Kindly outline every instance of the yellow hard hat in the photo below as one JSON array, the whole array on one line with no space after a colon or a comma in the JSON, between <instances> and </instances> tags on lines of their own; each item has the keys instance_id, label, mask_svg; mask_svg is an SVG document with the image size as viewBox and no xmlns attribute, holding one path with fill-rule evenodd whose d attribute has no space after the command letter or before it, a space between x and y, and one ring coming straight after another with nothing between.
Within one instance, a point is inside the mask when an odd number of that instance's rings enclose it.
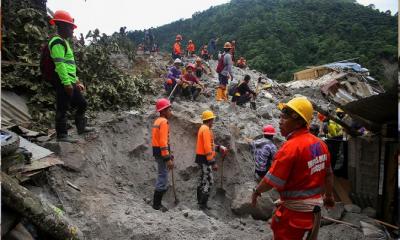
<instances>
[{"instance_id":1,"label":"yellow hard hat","mask_svg":"<svg viewBox=\"0 0 400 240\"><path fill-rule=\"evenodd\" d=\"M337 108L336 111L336 113L344 113L344 112L341 108Z\"/></svg>"},{"instance_id":2,"label":"yellow hard hat","mask_svg":"<svg viewBox=\"0 0 400 240\"><path fill-rule=\"evenodd\" d=\"M207 110L203 112L202 115L202 120L205 121L210 119L214 119L216 117L212 111L208 110Z\"/></svg>"},{"instance_id":3,"label":"yellow hard hat","mask_svg":"<svg viewBox=\"0 0 400 240\"><path fill-rule=\"evenodd\" d=\"M232 48L232 46L230 42L226 42L224 45L224 48Z\"/></svg>"},{"instance_id":4,"label":"yellow hard hat","mask_svg":"<svg viewBox=\"0 0 400 240\"><path fill-rule=\"evenodd\" d=\"M295 111L298 114L306 121L308 126L310 124L313 117L313 107L311 102L305 97L296 97L292 99L287 103L280 103L278 106L279 109L284 109L282 108L288 107Z\"/></svg>"}]
</instances>

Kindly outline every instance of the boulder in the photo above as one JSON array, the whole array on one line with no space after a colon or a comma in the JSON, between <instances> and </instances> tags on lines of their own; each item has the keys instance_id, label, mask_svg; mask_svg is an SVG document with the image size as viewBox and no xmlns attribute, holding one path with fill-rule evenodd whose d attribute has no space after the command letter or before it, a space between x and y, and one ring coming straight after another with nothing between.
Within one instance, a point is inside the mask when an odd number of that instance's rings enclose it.
<instances>
[{"instance_id":1,"label":"boulder","mask_svg":"<svg viewBox=\"0 0 400 240\"><path fill-rule=\"evenodd\" d=\"M272 119L271 108L272 107L266 106L262 106L257 109L257 115L262 117L263 118L270 120Z\"/></svg>"},{"instance_id":2,"label":"boulder","mask_svg":"<svg viewBox=\"0 0 400 240\"><path fill-rule=\"evenodd\" d=\"M242 185L238 187L235 191L231 205L231 210L236 214L240 216L244 216L251 215L254 219L259 220L268 220L272 216L272 212L274 207L274 203L268 193L263 193L263 195L258 198L257 206L255 208L251 206L251 197L253 192L252 190L255 185L252 181Z\"/></svg>"},{"instance_id":3,"label":"boulder","mask_svg":"<svg viewBox=\"0 0 400 240\"><path fill-rule=\"evenodd\" d=\"M318 239L329 240L362 240L366 239L363 234L360 230L343 224L333 224L331 225L325 226L321 228L318 235Z\"/></svg>"},{"instance_id":4,"label":"boulder","mask_svg":"<svg viewBox=\"0 0 400 240\"><path fill-rule=\"evenodd\" d=\"M361 208L359 206L352 204L346 204L344 207L344 208L346 212L355 213L361 213Z\"/></svg>"}]
</instances>

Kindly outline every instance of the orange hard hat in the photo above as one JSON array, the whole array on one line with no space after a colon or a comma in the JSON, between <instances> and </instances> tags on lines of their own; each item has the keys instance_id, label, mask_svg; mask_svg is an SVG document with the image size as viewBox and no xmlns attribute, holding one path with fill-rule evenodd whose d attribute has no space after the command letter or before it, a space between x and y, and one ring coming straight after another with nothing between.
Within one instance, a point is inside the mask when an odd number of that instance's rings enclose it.
<instances>
[{"instance_id":1,"label":"orange hard hat","mask_svg":"<svg viewBox=\"0 0 400 240\"><path fill-rule=\"evenodd\" d=\"M50 20L50 24L53 25L55 25L55 22L59 21L61 22L65 22L70 24L73 25L74 28L78 28L77 27L74 23L74 20L69 13L63 10L57 10L54 14L54 15L53 19Z\"/></svg>"},{"instance_id":2,"label":"orange hard hat","mask_svg":"<svg viewBox=\"0 0 400 240\"><path fill-rule=\"evenodd\" d=\"M226 42L224 45L224 48L232 48L232 46L230 42Z\"/></svg>"},{"instance_id":3,"label":"orange hard hat","mask_svg":"<svg viewBox=\"0 0 400 240\"><path fill-rule=\"evenodd\" d=\"M172 79L167 79L166 82L168 85L172 85L173 83Z\"/></svg>"},{"instance_id":4,"label":"orange hard hat","mask_svg":"<svg viewBox=\"0 0 400 240\"><path fill-rule=\"evenodd\" d=\"M266 135L275 135L276 133L276 132L275 128L271 125L267 125L263 127L263 134Z\"/></svg>"},{"instance_id":5,"label":"orange hard hat","mask_svg":"<svg viewBox=\"0 0 400 240\"><path fill-rule=\"evenodd\" d=\"M182 37L179 33L176 37L176 40L182 40Z\"/></svg>"},{"instance_id":6,"label":"orange hard hat","mask_svg":"<svg viewBox=\"0 0 400 240\"><path fill-rule=\"evenodd\" d=\"M169 100L165 98L163 98L158 100L157 99L156 106L156 111L159 112L171 106L171 104Z\"/></svg>"}]
</instances>

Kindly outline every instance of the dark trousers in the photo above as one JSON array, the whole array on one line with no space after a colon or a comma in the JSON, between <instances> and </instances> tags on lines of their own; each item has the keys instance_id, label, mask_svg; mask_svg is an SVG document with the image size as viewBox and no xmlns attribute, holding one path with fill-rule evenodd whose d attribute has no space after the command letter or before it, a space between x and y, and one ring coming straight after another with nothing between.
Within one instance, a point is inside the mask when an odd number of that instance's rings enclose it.
<instances>
[{"instance_id":1,"label":"dark trousers","mask_svg":"<svg viewBox=\"0 0 400 240\"><path fill-rule=\"evenodd\" d=\"M70 97L66 92L64 86L60 83L56 82L53 86L56 92L56 111L55 124L57 136L59 137L67 135L67 112L71 107L76 108L75 117L75 123L78 131L84 129L85 125L85 119L84 115L87 107L87 103L81 92L75 84L73 84L73 93Z\"/></svg>"},{"instance_id":2,"label":"dark trousers","mask_svg":"<svg viewBox=\"0 0 400 240\"><path fill-rule=\"evenodd\" d=\"M251 100L251 96L248 94L244 94L240 96L233 96L232 98L232 102L236 102L237 105L243 105Z\"/></svg>"}]
</instances>

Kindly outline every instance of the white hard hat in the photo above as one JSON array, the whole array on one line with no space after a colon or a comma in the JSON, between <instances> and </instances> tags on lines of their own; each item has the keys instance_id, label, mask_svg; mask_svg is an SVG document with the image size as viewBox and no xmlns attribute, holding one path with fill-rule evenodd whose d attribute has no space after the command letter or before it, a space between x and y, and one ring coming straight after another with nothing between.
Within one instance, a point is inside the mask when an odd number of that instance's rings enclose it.
<instances>
[{"instance_id":1,"label":"white hard hat","mask_svg":"<svg viewBox=\"0 0 400 240\"><path fill-rule=\"evenodd\" d=\"M174 60L174 64L181 64L182 63L181 59L177 58Z\"/></svg>"}]
</instances>

